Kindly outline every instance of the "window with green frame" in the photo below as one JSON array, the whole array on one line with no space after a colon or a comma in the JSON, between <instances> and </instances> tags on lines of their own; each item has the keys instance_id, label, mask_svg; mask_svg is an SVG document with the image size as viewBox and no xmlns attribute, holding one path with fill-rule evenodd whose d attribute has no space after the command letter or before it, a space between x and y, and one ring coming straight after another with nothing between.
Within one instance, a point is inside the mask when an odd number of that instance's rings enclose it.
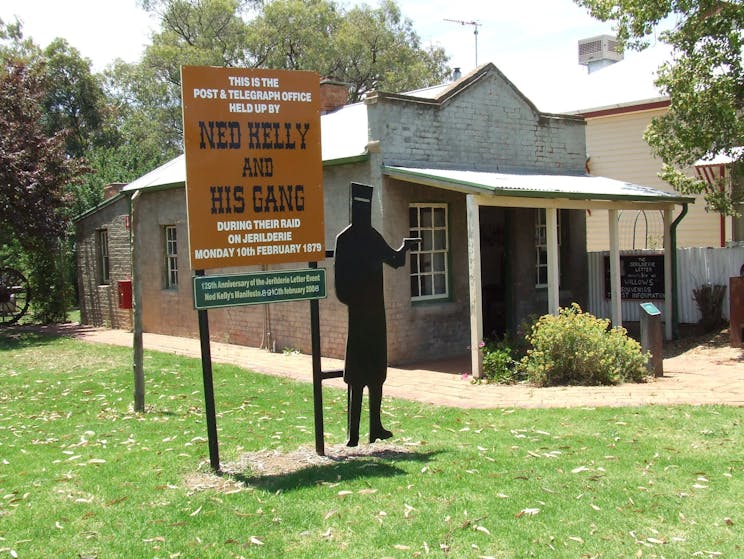
<instances>
[{"instance_id":1,"label":"window with green frame","mask_svg":"<svg viewBox=\"0 0 744 559\"><path fill-rule=\"evenodd\" d=\"M176 226L164 226L165 256L165 289L176 289L178 286L178 258L177 233Z\"/></svg>"},{"instance_id":2,"label":"window with green frame","mask_svg":"<svg viewBox=\"0 0 744 559\"><path fill-rule=\"evenodd\" d=\"M110 263L109 252L108 229L97 230L97 250L98 256L97 261L98 281L99 285L108 285L110 282Z\"/></svg>"},{"instance_id":3,"label":"window with green frame","mask_svg":"<svg viewBox=\"0 0 744 559\"><path fill-rule=\"evenodd\" d=\"M448 271L449 251L448 211L447 203L414 203L409 206L409 222L410 236L421 238L421 243L410 252L410 274L411 296L412 300L417 301L449 298L449 275Z\"/></svg>"}]
</instances>

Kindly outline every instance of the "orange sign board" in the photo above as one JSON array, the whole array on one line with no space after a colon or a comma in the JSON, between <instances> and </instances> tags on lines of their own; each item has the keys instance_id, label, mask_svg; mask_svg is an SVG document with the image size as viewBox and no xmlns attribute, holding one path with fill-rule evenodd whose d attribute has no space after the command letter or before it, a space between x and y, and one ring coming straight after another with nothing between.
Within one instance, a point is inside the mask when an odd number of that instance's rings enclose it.
<instances>
[{"instance_id":1,"label":"orange sign board","mask_svg":"<svg viewBox=\"0 0 744 559\"><path fill-rule=\"evenodd\" d=\"M181 69L186 170L186 185L191 269L204 269L261 264L311 262L325 259L319 95L319 76L314 72L185 66Z\"/></svg>"}]
</instances>

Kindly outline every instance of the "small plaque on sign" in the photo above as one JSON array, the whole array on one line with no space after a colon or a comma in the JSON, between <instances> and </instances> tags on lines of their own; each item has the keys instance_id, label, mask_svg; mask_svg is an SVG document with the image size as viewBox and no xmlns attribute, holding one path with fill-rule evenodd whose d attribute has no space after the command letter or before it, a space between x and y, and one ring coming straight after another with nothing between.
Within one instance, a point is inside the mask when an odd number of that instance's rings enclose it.
<instances>
[{"instance_id":1,"label":"small plaque on sign","mask_svg":"<svg viewBox=\"0 0 744 559\"><path fill-rule=\"evenodd\" d=\"M324 269L307 269L305 270L288 270L214 276L197 276L193 278L194 286L194 304L196 309L204 309L317 299L326 298L326 278Z\"/></svg>"},{"instance_id":2,"label":"small plaque on sign","mask_svg":"<svg viewBox=\"0 0 744 559\"><path fill-rule=\"evenodd\" d=\"M641 303L640 307L644 310L643 311L649 315L653 316L661 314L660 311L653 303L648 302L646 303Z\"/></svg>"}]
</instances>

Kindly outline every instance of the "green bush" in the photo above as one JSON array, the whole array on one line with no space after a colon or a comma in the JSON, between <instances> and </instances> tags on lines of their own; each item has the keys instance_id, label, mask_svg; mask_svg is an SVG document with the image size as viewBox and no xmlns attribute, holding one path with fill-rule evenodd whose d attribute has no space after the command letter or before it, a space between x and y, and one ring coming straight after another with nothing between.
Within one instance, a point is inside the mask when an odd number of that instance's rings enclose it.
<instances>
[{"instance_id":1,"label":"green bush","mask_svg":"<svg viewBox=\"0 0 744 559\"><path fill-rule=\"evenodd\" d=\"M627 381L640 382L645 380L647 373L646 364L649 356L643 353L638 342L628 337L625 329L621 327L609 328L609 320L599 319L588 313L584 313L575 302L571 307L561 309L558 316L545 315L536 322L528 338L531 347L520 363L520 368L531 382L539 386L570 385L612 385Z\"/></svg>"},{"instance_id":2,"label":"green bush","mask_svg":"<svg viewBox=\"0 0 744 559\"><path fill-rule=\"evenodd\" d=\"M480 346L483 354L483 377L487 383L512 384L522 380L523 376L518 366L519 362L514 359L512 350L509 346L507 340L502 340L504 341L484 343Z\"/></svg>"}]
</instances>

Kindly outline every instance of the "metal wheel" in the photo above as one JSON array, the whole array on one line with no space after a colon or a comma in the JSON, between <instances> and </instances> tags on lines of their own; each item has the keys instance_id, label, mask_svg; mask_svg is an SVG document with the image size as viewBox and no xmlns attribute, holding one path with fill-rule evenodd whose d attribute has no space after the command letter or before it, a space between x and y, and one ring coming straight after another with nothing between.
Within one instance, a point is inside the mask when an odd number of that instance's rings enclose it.
<instances>
[{"instance_id":1,"label":"metal wheel","mask_svg":"<svg viewBox=\"0 0 744 559\"><path fill-rule=\"evenodd\" d=\"M15 323L27 312L30 301L30 286L28 280L18 271L12 268L0 268L0 326L10 325Z\"/></svg>"}]
</instances>

